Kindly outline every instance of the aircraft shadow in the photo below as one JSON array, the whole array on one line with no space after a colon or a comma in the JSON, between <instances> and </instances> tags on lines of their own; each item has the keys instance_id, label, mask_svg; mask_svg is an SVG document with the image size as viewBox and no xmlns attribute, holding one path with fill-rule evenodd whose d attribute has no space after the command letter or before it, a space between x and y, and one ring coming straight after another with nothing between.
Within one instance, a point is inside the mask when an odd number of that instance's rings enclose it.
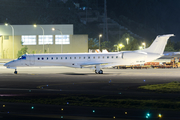
<instances>
[{"instance_id":1,"label":"aircraft shadow","mask_svg":"<svg viewBox=\"0 0 180 120\"><path fill-rule=\"evenodd\" d=\"M110 73L100 74L90 73L86 74L82 73L58 73L58 74L71 75L112 75Z\"/></svg>"},{"instance_id":2,"label":"aircraft shadow","mask_svg":"<svg viewBox=\"0 0 180 120\"><path fill-rule=\"evenodd\" d=\"M89 74L77 73L60 73L58 74L70 75L87 75Z\"/></svg>"}]
</instances>

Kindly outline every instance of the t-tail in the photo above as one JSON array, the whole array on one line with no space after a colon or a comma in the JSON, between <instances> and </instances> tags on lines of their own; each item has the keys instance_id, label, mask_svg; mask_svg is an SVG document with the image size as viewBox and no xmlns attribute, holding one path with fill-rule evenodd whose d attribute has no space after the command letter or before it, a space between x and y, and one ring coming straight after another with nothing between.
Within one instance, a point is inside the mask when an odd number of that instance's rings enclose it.
<instances>
[{"instance_id":1,"label":"t-tail","mask_svg":"<svg viewBox=\"0 0 180 120\"><path fill-rule=\"evenodd\" d=\"M174 36L174 34L169 34L165 35L161 35L157 36L153 43L152 42L151 46L145 49L141 50L141 51L149 53L154 53L158 54L163 55L164 50L168 40L171 36Z\"/></svg>"}]
</instances>

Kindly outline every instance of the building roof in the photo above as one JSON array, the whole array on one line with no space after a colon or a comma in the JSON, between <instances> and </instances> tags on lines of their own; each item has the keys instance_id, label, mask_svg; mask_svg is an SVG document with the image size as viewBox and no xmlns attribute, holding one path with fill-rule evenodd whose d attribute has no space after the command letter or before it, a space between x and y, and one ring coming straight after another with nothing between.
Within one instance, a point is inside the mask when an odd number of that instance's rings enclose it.
<instances>
[{"instance_id":1,"label":"building roof","mask_svg":"<svg viewBox=\"0 0 180 120\"><path fill-rule=\"evenodd\" d=\"M58 29L61 30L62 34L65 35L73 35L73 24L66 24L62 25L56 24L52 24L50 25L37 25L37 27L35 27L32 25L10 25L6 26L4 25L0 25L0 35L12 35L12 26L14 29L14 35L43 35L43 32L42 27L44 30L44 35L59 35L57 34L61 35L60 31L56 30ZM52 31L52 27L53 28L57 29L54 31Z\"/></svg>"}]
</instances>

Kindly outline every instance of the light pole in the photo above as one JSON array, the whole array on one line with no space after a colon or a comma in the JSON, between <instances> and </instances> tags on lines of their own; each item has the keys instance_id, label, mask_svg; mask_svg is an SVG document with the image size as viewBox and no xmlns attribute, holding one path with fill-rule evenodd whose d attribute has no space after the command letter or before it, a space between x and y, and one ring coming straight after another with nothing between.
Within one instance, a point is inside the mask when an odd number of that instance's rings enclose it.
<instances>
[{"instance_id":1,"label":"light pole","mask_svg":"<svg viewBox=\"0 0 180 120\"><path fill-rule=\"evenodd\" d=\"M12 29L13 43L13 60L14 58L14 30L13 26L7 23L5 23L5 26L8 26L9 25Z\"/></svg>"},{"instance_id":2,"label":"light pole","mask_svg":"<svg viewBox=\"0 0 180 120\"><path fill-rule=\"evenodd\" d=\"M102 36L102 34L100 34L99 37L99 52L100 50L100 39Z\"/></svg>"},{"instance_id":3,"label":"light pole","mask_svg":"<svg viewBox=\"0 0 180 120\"><path fill-rule=\"evenodd\" d=\"M127 44L128 45L129 38L126 38Z\"/></svg>"},{"instance_id":4,"label":"light pole","mask_svg":"<svg viewBox=\"0 0 180 120\"><path fill-rule=\"evenodd\" d=\"M141 44L145 47L144 48L145 50L146 46L145 42Z\"/></svg>"},{"instance_id":5,"label":"light pole","mask_svg":"<svg viewBox=\"0 0 180 120\"><path fill-rule=\"evenodd\" d=\"M61 34L62 41L61 42L61 53L63 53L63 45L62 47L63 41L63 35L61 31L61 30L53 28L52 29L53 31L58 30Z\"/></svg>"},{"instance_id":6,"label":"light pole","mask_svg":"<svg viewBox=\"0 0 180 120\"><path fill-rule=\"evenodd\" d=\"M43 26L42 28L39 24L38 26L42 29L43 33L43 54L44 52L44 31ZM34 26L35 27L37 27L36 23Z\"/></svg>"}]
</instances>

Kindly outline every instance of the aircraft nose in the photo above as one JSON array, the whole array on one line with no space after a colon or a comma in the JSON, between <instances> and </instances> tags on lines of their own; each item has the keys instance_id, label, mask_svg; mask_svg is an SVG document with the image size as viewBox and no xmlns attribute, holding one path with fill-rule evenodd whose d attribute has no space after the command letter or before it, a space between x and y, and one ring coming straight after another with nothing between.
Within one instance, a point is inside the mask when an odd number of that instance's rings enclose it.
<instances>
[{"instance_id":1,"label":"aircraft nose","mask_svg":"<svg viewBox=\"0 0 180 120\"><path fill-rule=\"evenodd\" d=\"M12 65L12 61L5 63L4 66L8 67Z\"/></svg>"},{"instance_id":2,"label":"aircraft nose","mask_svg":"<svg viewBox=\"0 0 180 120\"><path fill-rule=\"evenodd\" d=\"M7 66L7 63L6 63L2 66Z\"/></svg>"}]
</instances>

